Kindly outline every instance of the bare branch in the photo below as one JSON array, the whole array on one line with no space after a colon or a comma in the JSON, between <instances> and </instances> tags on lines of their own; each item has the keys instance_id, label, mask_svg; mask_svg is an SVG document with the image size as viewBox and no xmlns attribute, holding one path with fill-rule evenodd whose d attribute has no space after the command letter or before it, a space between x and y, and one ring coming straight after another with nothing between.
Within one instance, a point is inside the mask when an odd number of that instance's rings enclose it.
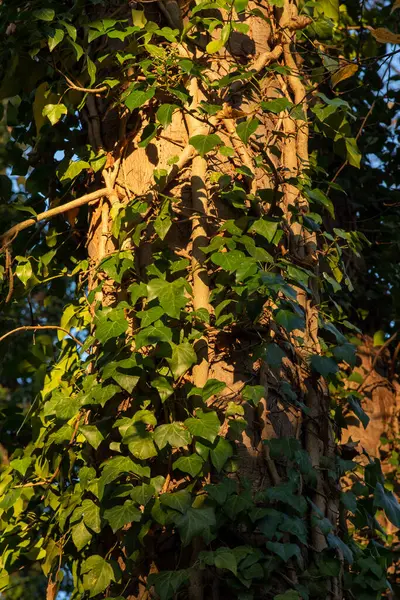
<instances>
[{"instance_id":1,"label":"bare branch","mask_svg":"<svg viewBox=\"0 0 400 600\"><path fill-rule=\"evenodd\" d=\"M40 221L47 220L57 215L89 203L98 200L102 197L109 195L109 191L106 187L85 195L68 203L61 205L38 214L37 214L35 218L31 218L15 225L0 236L0 244L2 244L1 251L12 242L18 234L21 231L34 225Z\"/></svg>"},{"instance_id":2,"label":"bare branch","mask_svg":"<svg viewBox=\"0 0 400 600\"><path fill-rule=\"evenodd\" d=\"M58 330L62 331L74 340L75 343L82 347L83 343L79 340L66 329L59 326L53 325L37 325L35 326L22 326L8 332L0 337L0 342L1 342L8 337L13 334L22 331L27 331L48 330Z\"/></svg>"}]
</instances>

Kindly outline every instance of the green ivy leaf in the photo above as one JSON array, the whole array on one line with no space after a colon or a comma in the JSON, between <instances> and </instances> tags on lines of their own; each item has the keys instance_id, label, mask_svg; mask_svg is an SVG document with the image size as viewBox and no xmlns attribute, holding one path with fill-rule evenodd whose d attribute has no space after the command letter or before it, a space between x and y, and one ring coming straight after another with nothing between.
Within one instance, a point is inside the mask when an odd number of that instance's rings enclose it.
<instances>
[{"instance_id":1,"label":"green ivy leaf","mask_svg":"<svg viewBox=\"0 0 400 600\"><path fill-rule=\"evenodd\" d=\"M156 117L159 122L164 128L168 127L171 123L173 114L179 107L174 104L163 104L157 109Z\"/></svg>"},{"instance_id":2,"label":"green ivy leaf","mask_svg":"<svg viewBox=\"0 0 400 600\"><path fill-rule=\"evenodd\" d=\"M119 320L112 321L107 319L100 319L96 327L96 338L103 344L104 344L111 339L118 337L127 331L128 327L128 322L124 317Z\"/></svg>"},{"instance_id":3,"label":"green ivy leaf","mask_svg":"<svg viewBox=\"0 0 400 600\"><path fill-rule=\"evenodd\" d=\"M21 257L16 257L19 261L17 268L16 266L15 274L21 281L26 287L29 279L32 277L33 273L32 266L29 260Z\"/></svg>"},{"instance_id":4,"label":"green ivy leaf","mask_svg":"<svg viewBox=\"0 0 400 600\"><path fill-rule=\"evenodd\" d=\"M218 472L221 472L228 459L233 455L233 449L231 443L227 440L221 437L219 437L218 441L215 447L211 449L210 453L211 461L214 466Z\"/></svg>"},{"instance_id":5,"label":"green ivy leaf","mask_svg":"<svg viewBox=\"0 0 400 600\"><path fill-rule=\"evenodd\" d=\"M88 442L93 448L97 449L101 443L104 439L103 435L96 426L90 425L84 425L79 428L79 431L84 435Z\"/></svg>"},{"instance_id":6,"label":"green ivy leaf","mask_svg":"<svg viewBox=\"0 0 400 600\"><path fill-rule=\"evenodd\" d=\"M136 507L135 503L131 500L126 500L123 505L118 505L111 508L112 509L105 510L104 515L105 520L109 523L114 533L126 525L132 522L140 522L142 515L141 511Z\"/></svg>"},{"instance_id":7,"label":"green ivy leaf","mask_svg":"<svg viewBox=\"0 0 400 600\"><path fill-rule=\"evenodd\" d=\"M296 590L291 589L281 594L276 595L273 600L301 600L301 596L299 594Z\"/></svg>"},{"instance_id":8,"label":"green ivy leaf","mask_svg":"<svg viewBox=\"0 0 400 600\"><path fill-rule=\"evenodd\" d=\"M54 20L55 16L55 12L53 9L47 8L43 8L34 11L33 14L36 19L41 20L48 22L50 22Z\"/></svg>"},{"instance_id":9,"label":"green ivy leaf","mask_svg":"<svg viewBox=\"0 0 400 600\"><path fill-rule=\"evenodd\" d=\"M209 379L206 383L203 388L199 388L195 387L191 389L187 395L189 397L195 395L201 396L204 401L207 401L210 397L214 395L218 395L220 392L226 388L226 384L218 380L214 379Z\"/></svg>"},{"instance_id":10,"label":"green ivy leaf","mask_svg":"<svg viewBox=\"0 0 400 600\"><path fill-rule=\"evenodd\" d=\"M244 144L247 144L250 137L257 129L260 124L260 120L253 118L255 119L250 119L245 121L238 124L236 128L236 132L238 136Z\"/></svg>"},{"instance_id":11,"label":"green ivy leaf","mask_svg":"<svg viewBox=\"0 0 400 600\"><path fill-rule=\"evenodd\" d=\"M279 221L268 217L264 217L254 222L249 231L251 232L253 231L258 234L265 238L268 242L272 243L278 229Z\"/></svg>"},{"instance_id":12,"label":"green ivy leaf","mask_svg":"<svg viewBox=\"0 0 400 600\"><path fill-rule=\"evenodd\" d=\"M107 485L116 479L121 475L125 473L129 474L132 473L141 477L150 477L150 467L143 467L135 463L128 457L118 456L112 458L104 464L100 479L103 486Z\"/></svg>"},{"instance_id":13,"label":"green ivy leaf","mask_svg":"<svg viewBox=\"0 0 400 600\"><path fill-rule=\"evenodd\" d=\"M266 397L266 391L264 386L258 385L252 386L248 385L243 388L242 394L243 398L255 406L259 403L261 399Z\"/></svg>"},{"instance_id":14,"label":"green ivy leaf","mask_svg":"<svg viewBox=\"0 0 400 600\"><path fill-rule=\"evenodd\" d=\"M162 402L164 402L172 395L174 391L171 385L168 380L164 377L158 377L152 380L150 385L155 388L158 392L160 396Z\"/></svg>"},{"instance_id":15,"label":"green ivy leaf","mask_svg":"<svg viewBox=\"0 0 400 600\"><path fill-rule=\"evenodd\" d=\"M289 543L283 543L267 541L265 546L274 553L278 555L285 563L294 556L301 557L299 546Z\"/></svg>"},{"instance_id":16,"label":"green ivy leaf","mask_svg":"<svg viewBox=\"0 0 400 600\"><path fill-rule=\"evenodd\" d=\"M212 528L216 527L216 519L214 509L210 507L203 507L201 508L190 508L182 515L176 519L176 525L178 529L184 546L188 545L194 537L200 536L207 539L210 537Z\"/></svg>"},{"instance_id":17,"label":"green ivy leaf","mask_svg":"<svg viewBox=\"0 0 400 600\"><path fill-rule=\"evenodd\" d=\"M91 540L93 536L88 530L85 525L83 521L72 527L71 531L73 543L74 543L78 551L82 550Z\"/></svg>"},{"instance_id":18,"label":"green ivy leaf","mask_svg":"<svg viewBox=\"0 0 400 600\"><path fill-rule=\"evenodd\" d=\"M101 529L101 525L100 510L99 506L89 499L84 499L80 507L76 508L71 518L71 521L74 522L83 518L83 521L87 527L96 533L100 533Z\"/></svg>"},{"instance_id":19,"label":"green ivy leaf","mask_svg":"<svg viewBox=\"0 0 400 600\"><path fill-rule=\"evenodd\" d=\"M261 107L264 111L271 112L277 114L285 110L288 110L294 107L294 104L284 97L278 98L273 100L261 102Z\"/></svg>"},{"instance_id":20,"label":"green ivy leaf","mask_svg":"<svg viewBox=\"0 0 400 600\"><path fill-rule=\"evenodd\" d=\"M185 513L192 503L192 496L188 490L181 490L176 492L163 494L160 497L160 503L181 513Z\"/></svg>"},{"instance_id":21,"label":"green ivy leaf","mask_svg":"<svg viewBox=\"0 0 400 600\"><path fill-rule=\"evenodd\" d=\"M400 506L396 498L392 492L385 489L381 483L377 483L374 492L374 506L378 507L383 509L389 521L398 528L400 528Z\"/></svg>"},{"instance_id":22,"label":"green ivy leaf","mask_svg":"<svg viewBox=\"0 0 400 600\"><path fill-rule=\"evenodd\" d=\"M54 35L54 36L48 38L48 44L50 52L52 52L59 43L61 43L64 38L64 31L60 29L56 29Z\"/></svg>"},{"instance_id":23,"label":"green ivy leaf","mask_svg":"<svg viewBox=\"0 0 400 600\"><path fill-rule=\"evenodd\" d=\"M160 450L165 447L167 443L174 448L178 448L186 446L190 444L192 438L190 432L184 427L183 423L176 421L175 423L162 425L156 428L154 432L154 439Z\"/></svg>"},{"instance_id":24,"label":"green ivy leaf","mask_svg":"<svg viewBox=\"0 0 400 600\"><path fill-rule=\"evenodd\" d=\"M331 358L323 356L313 355L310 360L312 368L324 377L334 374L338 372L339 368L336 362Z\"/></svg>"},{"instance_id":25,"label":"green ivy leaf","mask_svg":"<svg viewBox=\"0 0 400 600\"><path fill-rule=\"evenodd\" d=\"M189 418L185 420L184 424L193 436L199 437L207 440L212 443L213 443L217 436L220 428L220 422L217 413L213 411L204 413L200 408L196 413L196 418Z\"/></svg>"},{"instance_id":26,"label":"green ivy leaf","mask_svg":"<svg viewBox=\"0 0 400 600\"><path fill-rule=\"evenodd\" d=\"M170 342L172 338L172 333L170 329L162 325L155 326L153 325L140 331L135 337L135 342L137 349L150 345L155 345L159 342Z\"/></svg>"},{"instance_id":27,"label":"green ivy leaf","mask_svg":"<svg viewBox=\"0 0 400 600\"><path fill-rule=\"evenodd\" d=\"M197 362L197 356L195 351L192 345L188 342L183 342L181 345L172 345L172 354L171 358L167 358L167 360L171 369L174 379L178 379L180 377L192 366Z\"/></svg>"},{"instance_id":28,"label":"green ivy leaf","mask_svg":"<svg viewBox=\"0 0 400 600\"><path fill-rule=\"evenodd\" d=\"M370 421L369 417L365 412L362 407L359 400L354 396L348 396L347 400L351 408L362 424L364 428L365 429L366 429Z\"/></svg>"},{"instance_id":29,"label":"green ivy leaf","mask_svg":"<svg viewBox=\"0 0 400 600\"><path fill-rule=\"evenodd\" d=\"M145 506L154 496L156 491L154 486L150 484L144 484L135 487L130 494L132 500L136 503L141 506Z\"/></svg>"},{"instance_id":30,"label":"green ivy leaf","mask_svg":"<svg viewBox=\"0 0 400 600\"><path fill-rule=\"evenodd\" d=\"M152 87L147 90L134 90L126 97L124 102L128 109L131 111L143 106L145 103L153 97L156 91L154 87Z\"/></svg>"},{"instance_id":31,"label":"green ivy leaf","mask_svg":"<svg viewBox=\"0 0 400 600\"><path fill-rule=\"evenodd\" d=\"M244 253L238 250L230 250L232 251L215 253L211 255L211 259L213 263L225 270L229 272L233 272L241 267L243 261L246 257Z\"/></svg>"},{"instance_id":32,"label":"green ivy leaf","mask_svg":"<svg viewBox=\"0 0 400 600\"><path fill-rule=\"evenodd\" d=\"M225 569L231 571L235 575L237 575L237 560L235 555L233 551L228 548L218 548L214 553L214 561L215 567L221 569Z\"/></svg>"},{"instance_id":33,"label":"green ivy leaf","mask_svg":"<svg viewBox=\"0 0 400 600\"><path fill-rule=\"evenodd\" d=\"M185 473L188 473L191 477L195 477L202 471L203 465L203 461L199 455L195 454L188 456L183 456L176 460L173 464L173 469L178 469Z\"/></svg>"},{"instance_id":34,"label":"green ivy leaf","mask_svg":"<svg viewBox=\"0 0 400 600\"><path fill-rule=\"evenodd\" d=\"M304 318L301 317L289 310L283 309L279 309L275 315L275 322L279 325L283 327L289 333L295 329L302 330L305 328L305 323Z\"/></svg>"},{"instance_id":35,"label":"green ivy leaf","mask_svg":"<svg viewBox=\"0 0 400 600\"><path fill-rule=\"evenodd\" d=\"M60 181L72 180L76 178L83 170L91 168L88 162L81 160L76 161L71 161L69 164L67 169L62 173L60 177Z\"/></svg>"},{"instance_id":36,"label":"green ivy leaf","mask_svg":"<svg viewBox=\"0 0 400 600\"><path fill-rule=\"evenodd\" d=\"M160 600L171 600L182 585L188 581L190 576L190 570L165 571L148 575L148 582L149 586L154 586L156 592L160 598Z\"/></svg>"},{"instance_id":37,"label":"green ivy leaf","mask_svg":"<svg viewBox=\"0 0 400 600\"><path fill-rule=\"evenodd\" d=\"M201 157L204 157L205 155L216 147L223 144L221 138L216 134L210 134L208 135L200 135L194 136L189 139L189 143L197 150Z\"/></svg>"},{"instance_id":38,"label":"green ivy leaf","mask_svg":"<svg viewBox=\"0 0 400 600\"><path fill-rule=\"evenodd\" d=\"M89 592L89 597L96 596L102 592L110 585L111 581L115 581L114 573L110 564L102 557L98 555L93 555L85 560L82 565L81 571L84 575L83 582L83 588Z\"/></svg>"}]
</instances>

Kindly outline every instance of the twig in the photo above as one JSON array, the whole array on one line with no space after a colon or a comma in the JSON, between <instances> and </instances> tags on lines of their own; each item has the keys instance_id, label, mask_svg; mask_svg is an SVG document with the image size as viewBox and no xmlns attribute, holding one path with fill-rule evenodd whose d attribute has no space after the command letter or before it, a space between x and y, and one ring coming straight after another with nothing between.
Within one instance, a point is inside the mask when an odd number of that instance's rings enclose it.
<instances>
[{"instance_id":1,"label":"twig","mask_svg":"<svg viewBox=\"0 0 400 600\"><path fill-rule=\"evenodd\" d=\"M5 268L8 273L9 281L9 288L5 302L7 304L9 303L12 297L14 288L14 278L12 268L11 253L9 249L10 248L6 248L6 263Z\"/></svg>"},{"instance_id":2,"label":"twig","mask_svg":"<svg viewBox=\"0 0 400 600\"><path fill-rule=\"evenodd\" d=\"M64 75L65 79L67 82L69 86L69 88L80 92L87 93L100 93L110 90L109 86L105 85L97 88L87 88L75 85L68 77Z\"/></svg>"},{"instance_id":3,"label":"twig","mask_svg":"<svg viewBox=\"0 0 400 600\"><path fill-rule=\"evenodd\" d=\"M104 196L108 196L109 191L106 187L85 195L68 203L62 205L37 214L35 218L31 218L21 222L12 227L0 236L0 242L4 245L0 248L2 250L10 244L21 231L32 226L41 221L49 219L57 215L70 210L99 199Z\"/></svg>"},{"instance_id":4,"label":"twig","mask_svg":"<svg viewBox=\"0 0 400 600\"><path fill-rule=\"evenodd\" d=\"M75 341L79 346L83 347L84 344L68 331L68 330L56 325L38 325L34 326L22 326L8 332L0 337L0 343L9 336L15 333L22 331L50 330L59 330L65 333Z\"/></svg>"},{"instance_id":5,"label":"twig","mask_svg":"<svg viewBox=\"0 0 400 600\"><path fill-rule=\"evenodd\" d=\"M371 114L375 106L375 101L374 101L371 106L369 110L364 118L358 131L355 139L358 141L362 133L367 121ZM336 180L345 167L348 166L349 162L347 159L346 160L339 168L336 172L328 187L327 193L328 195L331 187L331 186Z\"/></svg>"}]
</instances>

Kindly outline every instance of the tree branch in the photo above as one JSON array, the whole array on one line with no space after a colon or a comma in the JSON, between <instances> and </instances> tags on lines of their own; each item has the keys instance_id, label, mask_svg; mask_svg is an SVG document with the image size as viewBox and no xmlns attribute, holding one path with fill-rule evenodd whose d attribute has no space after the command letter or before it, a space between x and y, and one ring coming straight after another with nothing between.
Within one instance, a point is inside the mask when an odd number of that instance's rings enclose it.
<instances>
[{"instance_id":1,"label":"tree branch","mask_svg":"<svg viewBox=\"0 0 400 600\"><path fill-rule=\"evenodd\" d=\"M28 219L17 224L12 227L0 236L1 251L13 241L20 231L30 227L41 221L49 219L57 215L89 203L100 199L101 197L108 196L109 191L106 187L85 195L68 203L61 205L38 214L33 218Z\"/></svg>"},{"instance_id":2,"label":"tree branch","mask_svg":"<svg viewBox=\"0 0 400 600\"><path fill-rule=\"evenodd\" d=\"M83 343L70 333L68 330L56 325L38 325L34 326L22 326L8 332L0 337L0 343L9 336L15 333L22 331L50 330L59 330L65 333L75 341L79 346L83 347Z\"/></svg>"}]
</instances>

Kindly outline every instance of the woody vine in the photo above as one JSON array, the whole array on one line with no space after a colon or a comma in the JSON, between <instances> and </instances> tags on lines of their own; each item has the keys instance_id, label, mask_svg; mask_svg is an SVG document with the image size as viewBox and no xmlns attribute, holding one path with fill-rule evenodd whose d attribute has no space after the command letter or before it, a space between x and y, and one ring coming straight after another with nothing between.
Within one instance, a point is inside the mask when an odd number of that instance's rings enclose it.
<instances>
[{"instance_id":1,"label":"woody vine","mask_svg":"<svg viewBox=\"0 0 400 600\"><path fill-rule=\"evenodd\" d=\"M6 599L18 577L40 567L49 600L63 590L73 598L224 600L377 598L387 592L391 556L375 516L381 510L396 527L400 522L398 502L385 483L378 460L348 460L341 438L346 410L366 426L362 392L349 385L356 362L355 328L342 315L341 308L354 291L347 267L368 243L363 234L343 228L331 195L342 191L334 171L319 161L327 147L348 170L360 168L358 143L374 107L368 106L361 122L341 93L362 67L357 20L334 0L302 3L288 0L180 3L172 2L33 1L21 4L4 0L0 5L2 70L4 169L0 185L6 218L1 239L5 329L0 341L12 353L13 343L26 344L25 360L33 366L23 374L23 397L14 389L21 415L13 424L9 414L3 430L23 440L23 444L11 440L2 464L0 484L0 584ZM378 55L383 43L398 43L397 36L377 23L364 28Z\"/></svg>"}]
</instances>

